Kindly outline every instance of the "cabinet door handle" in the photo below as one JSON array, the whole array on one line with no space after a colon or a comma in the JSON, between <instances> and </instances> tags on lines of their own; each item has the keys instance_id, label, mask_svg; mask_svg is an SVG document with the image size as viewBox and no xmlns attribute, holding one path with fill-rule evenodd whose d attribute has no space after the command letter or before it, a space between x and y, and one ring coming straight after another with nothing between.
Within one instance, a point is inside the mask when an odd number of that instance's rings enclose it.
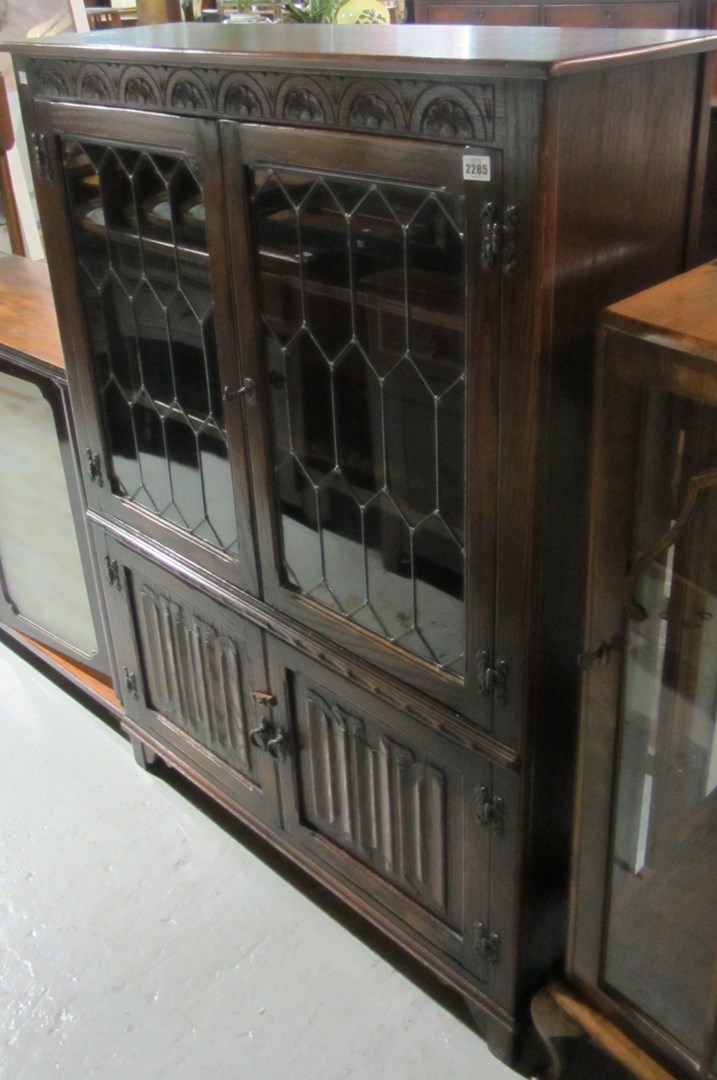
<instances>
[{"instance_id":1,"label":"cabinet door handle","mask_svg":"<svg viewBox=\"0 0 717 1080\"><path fill-rule=\"evenodd\" d=\"M279 731L274 738L269 740L266 745L266 749L275 760L280 760L283 758L287 744L287 739L284 732Z\"/></svg>"},{"instance_id":2,"label":"cabinet door handle","mask_svg":"<svg viewBox=\"0 0 717 1080\"><path fill-rule=\"evenodd\" d=\"M234 403L240 400L242 396L246 396L247 401L253 401L255 385L251 378L245 378L241 386L237 387L229 385L226 385L223 390L223 400L228 403Z\"/></svg>"},{"instance_id":3,"label":"cabinet door handle","mask_svg":"<svg viewBox=\"0 0 717 1080\"><path fill-rule=\"evenodd\" d=\"M249 736L250 743L259 750L266 750L272 734L272 730L271 723L267 717L262 718L258 727L250 731Z\"/></svg>"}]
</instances>

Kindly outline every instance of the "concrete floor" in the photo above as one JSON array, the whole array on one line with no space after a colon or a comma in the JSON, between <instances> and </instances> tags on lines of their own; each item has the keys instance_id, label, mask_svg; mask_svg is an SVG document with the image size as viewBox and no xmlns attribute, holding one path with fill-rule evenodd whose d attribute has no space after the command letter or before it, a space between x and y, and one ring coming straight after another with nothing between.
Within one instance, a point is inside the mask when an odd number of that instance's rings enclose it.
<instances>
[{"instance_id":1,"label":"concrete floor","mask_svg":"<svg viewBox=\"0 0 717 1080\"><path fill-rule=\"evenodd\" d=\"M0 776L0 1072L1 1080L161 1080L271 1080L289 1075L294 1080L337 1080L344 1077L434 1080L515 1080L516 1074L496 1061L471 1029L369 945L330 902L323 909L282 872L282 864L258 858L254 843L242 843L179 786L137 768L126 740L7 648L0 644L0 722L3 733Z\"/></svg>"}]
</instances>

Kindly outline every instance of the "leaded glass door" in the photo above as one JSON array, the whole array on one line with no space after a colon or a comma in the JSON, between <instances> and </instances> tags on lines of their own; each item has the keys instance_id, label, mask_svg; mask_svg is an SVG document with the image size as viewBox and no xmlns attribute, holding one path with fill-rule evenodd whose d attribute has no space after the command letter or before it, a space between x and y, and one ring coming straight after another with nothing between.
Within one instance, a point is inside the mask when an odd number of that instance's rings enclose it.
<instances>
[{"instance_id":1,"label":"leaded glass door","mask_svg":"<svg viewBox=\"0 0 717 1080\"><path fill-rule=\"evenodd\" d=\"M268 596L277 607L490 727L491 696L479 693L481 657L491 654L493 630L496 411L492 393L497 350L500 273L479 255L481 221L491 220L499 190L500 155L477 148L456 148L353 135L224 125L225 160L243 161L230 182L230 222L239 275L256 285L244 311L246 354L257 358L253 372L266 408L251 419L254 483L267 492L260 524L262 567ZM479 172L463 180L468 159Z\"/></svg>"},{"instance_id":2,"label":"leaded glass door","mask_svg":"<svg viewBox=\"0 0 717 1080\"><path fill-rule=\"evenodd\" d=\"M54 200L65 204L69 235L54 236L48 252L55 289L68 299L67 325L81 374L71 389L83 397L86 425L81 451L86 464L88 499L95 507L141 530L187 558L254 592L257 588L245 461L241 383L229 290L217 129L209 121L142 115L142 144L135 137L136 122L126 111L55 105L47 109Z\"/></svg>"}]
</instances>

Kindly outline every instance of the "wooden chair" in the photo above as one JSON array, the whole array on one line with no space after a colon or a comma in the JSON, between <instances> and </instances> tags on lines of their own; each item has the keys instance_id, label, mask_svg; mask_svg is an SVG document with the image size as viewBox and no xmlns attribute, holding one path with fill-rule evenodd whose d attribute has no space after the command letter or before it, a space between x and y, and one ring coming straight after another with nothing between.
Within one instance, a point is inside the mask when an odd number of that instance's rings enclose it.
<instances>
[{"instance_id":1,"label":"wooden chair","mask_svg":"<svg viewBox=\"0 0 717 1080\"><path fill-rule=\"evenodd\" d=\"M8 151L13 147L15 140L10 113L4 77L0 74L0 198L4 211L12 253L16 255L27 255L8 160Z\"/></svg>"},{"instance_id":2,"label":"wooden chair","mask_svg":"<svg viewBox=\"0 0 717 1080\"><path fill-rule=\"evenodd\" d=\"M108 7L86 7L86 13L90 30L108 29L121 26L121 15L119 10Z\"/></svg>"}]
</instances>

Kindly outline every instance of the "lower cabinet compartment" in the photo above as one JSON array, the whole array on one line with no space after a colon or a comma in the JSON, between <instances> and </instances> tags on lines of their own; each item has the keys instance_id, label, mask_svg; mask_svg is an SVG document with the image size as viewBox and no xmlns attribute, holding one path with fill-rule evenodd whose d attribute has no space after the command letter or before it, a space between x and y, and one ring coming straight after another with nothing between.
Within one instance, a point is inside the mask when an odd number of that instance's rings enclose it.
<instances>
[{"instance_id":1,"label":"lower cabinet compartment","mask_svg":"<svg viewBox=\"0 0 717 1080\"><path fill-rule=\"evenodd\" d=\"M239 806L272 826L279 824L276 774L271 756L262 752L270 708L262 631L116 540L98 533L100 554L107 566L106 592L117 664L122 684L119 689L129 719L148 736L150 744L168 747L176 765L192 779L198 776L226 802Z\"/></svg>"},{"instance_id":2,"label":"lower cabinet compartment","mask_svg":"<svg viewBox=\"0 0 717 1080\"><path fill-rule=\"evenodd\" d=\"M153 752L214 797L465 996L479 1026L499 1056L510 1056L514 1027L511 1012L514 981L514 838L517 777L450 737L450 718L444 731L435 730L382 699L380 674L373 694L297 650L133 548L95 526L97 552L106 569L104 585L128 729L140 760L149 764Z\"/></svg>"},{"instance_id":3,"label":"lower cabinet compartment","mask_svg":"<svg viewBox=\"0 0 717 1080\"><path fill-rule=\"evenodd\" d=\"M479 823L478 802L490 796L491 764L423 726L282 643L271 640L269 649L271 686L278 693L277 724L285 733L286 750L279 763L284 829L311 857L347 878L367 896L458 963L486 986L496 959L489 948L491 827Z\"/></svg>"}]
</instances>

